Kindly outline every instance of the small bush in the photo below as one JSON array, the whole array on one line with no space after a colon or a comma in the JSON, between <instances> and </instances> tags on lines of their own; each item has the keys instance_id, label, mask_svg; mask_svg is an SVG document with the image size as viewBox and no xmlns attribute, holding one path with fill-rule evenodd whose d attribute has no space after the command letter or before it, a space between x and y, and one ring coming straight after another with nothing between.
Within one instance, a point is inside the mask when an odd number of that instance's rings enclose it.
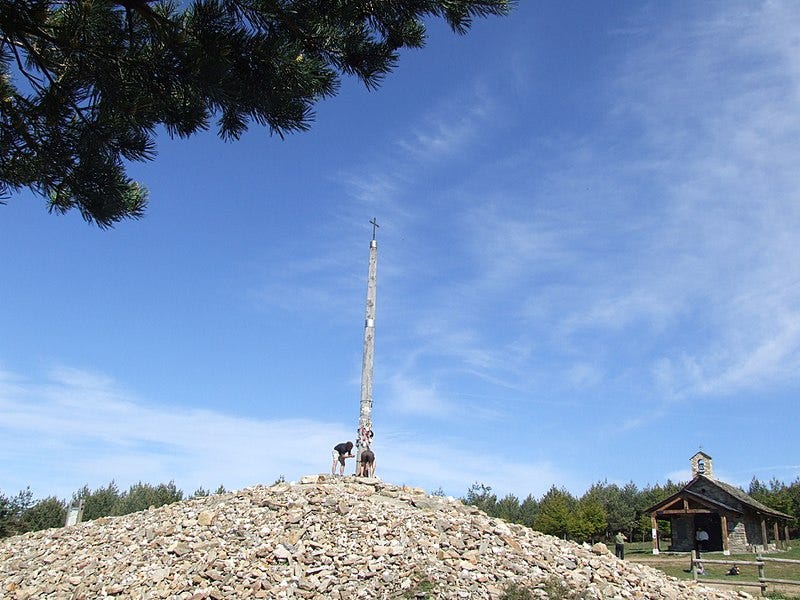
<instances>
[{"instance_id":1,"label":"small bush","mask_svg":"<svg viewBox=\"0 0 800 600\"><path fill-rule=\"evenodd\" d=\"M569 587L561 580L551 576L545 583L544 588L550 600L571 600L573 596Z\"/></svg>"},{"instance_id":2,"label":"small bush","mask_svg":"<svg viewBox=\"0 0 800 600\"><path fill-rule=\"evenodd\" d=\"M501 597L501 600L533 600L536 598L529 589L515 584L511 584L505 588L504 593Z\"/></svg>"},{"instance_id":3,"label":"small bush","mask_svg":"<svg viewBox=\"0 0 800 600\"><path fill-rule=\"evenodd\" d=\"M435 584L427 578L425 574L417 572L415 578L415 584L410 589L405 591L400 597L408 599L431 599L436 597L433 594L435 588Z\"/></svg>"},{"instance_id":4,"label":"small bush","mask_svg":"<svg viewBox=\"0 0 800 600\"><path fill-rule=\"evenodd\" d=\"M584 596L583 590L572 589L560 579L556 577L550 577L541 585L541 589L549 600L582 600ZM533 600L541 597L541 592L537 595L529 588L515 584L511 584L506 587L500 600Z\"/></svg>"}]
</instances>

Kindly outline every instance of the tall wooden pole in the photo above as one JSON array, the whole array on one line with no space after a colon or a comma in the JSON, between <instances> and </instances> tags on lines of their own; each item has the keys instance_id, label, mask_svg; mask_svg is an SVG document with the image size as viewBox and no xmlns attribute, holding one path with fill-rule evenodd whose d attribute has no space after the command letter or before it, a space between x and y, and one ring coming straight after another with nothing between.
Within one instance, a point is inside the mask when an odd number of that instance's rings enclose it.
<instances>
[{"instance_id":1,"label":"tall wooden pole","mask_svg":"<svg viewBox=\"0 0 800 600\"><path fill-rule=\"evenodd\" d=\"M657 519L655 511L651 515L651 519L652 531L651 529L653 547L652 548L652 552L654 555L658 555L660 551L659 544L659 536Z\"/></svg>"},{"instance_id":2,"label":"tall wooden pole","mask_svg":"<svg viewBox=\"0 0 800 600\"><path fill-rule=\"evenodd\" d=\"M720 514L721 522L721 528L723 547L723 555L728 556L730 555L728 528L727 518L725 514Z\"/></svg>"},{"instance_id":3,"label":"tall wooden pole","mask_svg":"<svg viewBox=\"0 0 800 600\"><path fill-rule=\"evenodd\" d=\"M359 450L357 460L360 460L360 454L362 450L371 445L373 422L372 424L374 346L377 278L377 252L376 229L378 225L374 218L370 222L373 226L373 235L370 246L368 281L362 369L360 409L358 439L357 443Z\"/></svg>"}]
</instances>

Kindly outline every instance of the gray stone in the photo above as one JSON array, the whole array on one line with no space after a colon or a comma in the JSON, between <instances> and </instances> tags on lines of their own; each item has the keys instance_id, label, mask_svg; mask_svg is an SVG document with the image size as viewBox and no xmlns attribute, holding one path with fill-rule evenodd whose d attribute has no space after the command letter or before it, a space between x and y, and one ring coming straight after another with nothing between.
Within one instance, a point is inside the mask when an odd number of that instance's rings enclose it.
<instances>
[{"instance_id":1,"label":"gray stone","mask_svg":"<svg viewBox=\"0 0 800 600\"><path fill-rule=\"evenodd\" d=\"M622 599L653 600L714 600L750 598L747 594L720 591L692 582L678 581L646 566L617 560L602 543L587 548L492 518L453 499L427 496L422 490L351 477L310 476L295 484L280 483L271 487L257 486L226 494L193 499L129 515L82 523L68 528L36 532L0 540L0 598L28 599L94 598L196 600L237 600L241 598L378 599L413 593L423 582L432 587L428 597L441 599L500 600L511 583L530 590L534 598L546 598L545 583L556 576L569 588L569 596L589 600Z\"/></svg>"}]
</instances>

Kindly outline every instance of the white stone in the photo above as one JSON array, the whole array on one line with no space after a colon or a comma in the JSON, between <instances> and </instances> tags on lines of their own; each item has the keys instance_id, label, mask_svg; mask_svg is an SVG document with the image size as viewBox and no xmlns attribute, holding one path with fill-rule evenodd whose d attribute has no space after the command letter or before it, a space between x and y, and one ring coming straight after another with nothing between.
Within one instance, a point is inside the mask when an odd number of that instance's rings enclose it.
<instances>
[{"instance_id":1,"label":"white stone","mask_svg":"<svg viewBox=\"0 0 800 600\"><path fill-rule=\"evenodd\" d=\"M696 600L742 599L750 596L680 582L650 568L618 560L601 545L586 548L488 517L473 507L424 495L421 490L347 478L309 477L296 484L257 486L228 494L208 496L129 515L90 522L74 527L37 532L0 540L0 598L97 598L117 596L179 600L237 600L241 598L304 598L313 600L397 597L398 591L408 592L425 582L433 588L429 596L441 599L499 600L510 582L530 590L540 599L543 583L556 574L569 588L571 596L589 599Z\"/></svg>"}]
</instances>

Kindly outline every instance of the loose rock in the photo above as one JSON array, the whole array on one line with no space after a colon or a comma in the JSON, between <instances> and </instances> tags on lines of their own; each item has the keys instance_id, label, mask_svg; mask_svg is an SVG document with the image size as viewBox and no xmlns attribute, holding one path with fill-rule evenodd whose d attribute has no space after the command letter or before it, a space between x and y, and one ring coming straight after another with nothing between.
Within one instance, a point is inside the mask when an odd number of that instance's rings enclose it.
<instances>
[{"instance_id":1,"label":"loose rock","mask_svg":"<svg viewBox=\"0 0 800 600\"><path fill-rule=\"evenodd\" d=\"M616 559L603 545L581 546L493 518L454 499L427 495L422 490L388 484L376 479L334 478L322 475L305 477L298 483L251 487L237 492L198 498L120 517L99 519L67 528L36 532L0 540L0 599L112 598L123 600L162 598L181 600L276 598L338 599L415 597L420 598L500 600L511 586L528 590L533 598L546 599L554 584L562 587L569 596L589 600L622 599L741 600L747 594L719 591L693 582L679 581L649 567Z\"/></svg>"}]
</instances>

